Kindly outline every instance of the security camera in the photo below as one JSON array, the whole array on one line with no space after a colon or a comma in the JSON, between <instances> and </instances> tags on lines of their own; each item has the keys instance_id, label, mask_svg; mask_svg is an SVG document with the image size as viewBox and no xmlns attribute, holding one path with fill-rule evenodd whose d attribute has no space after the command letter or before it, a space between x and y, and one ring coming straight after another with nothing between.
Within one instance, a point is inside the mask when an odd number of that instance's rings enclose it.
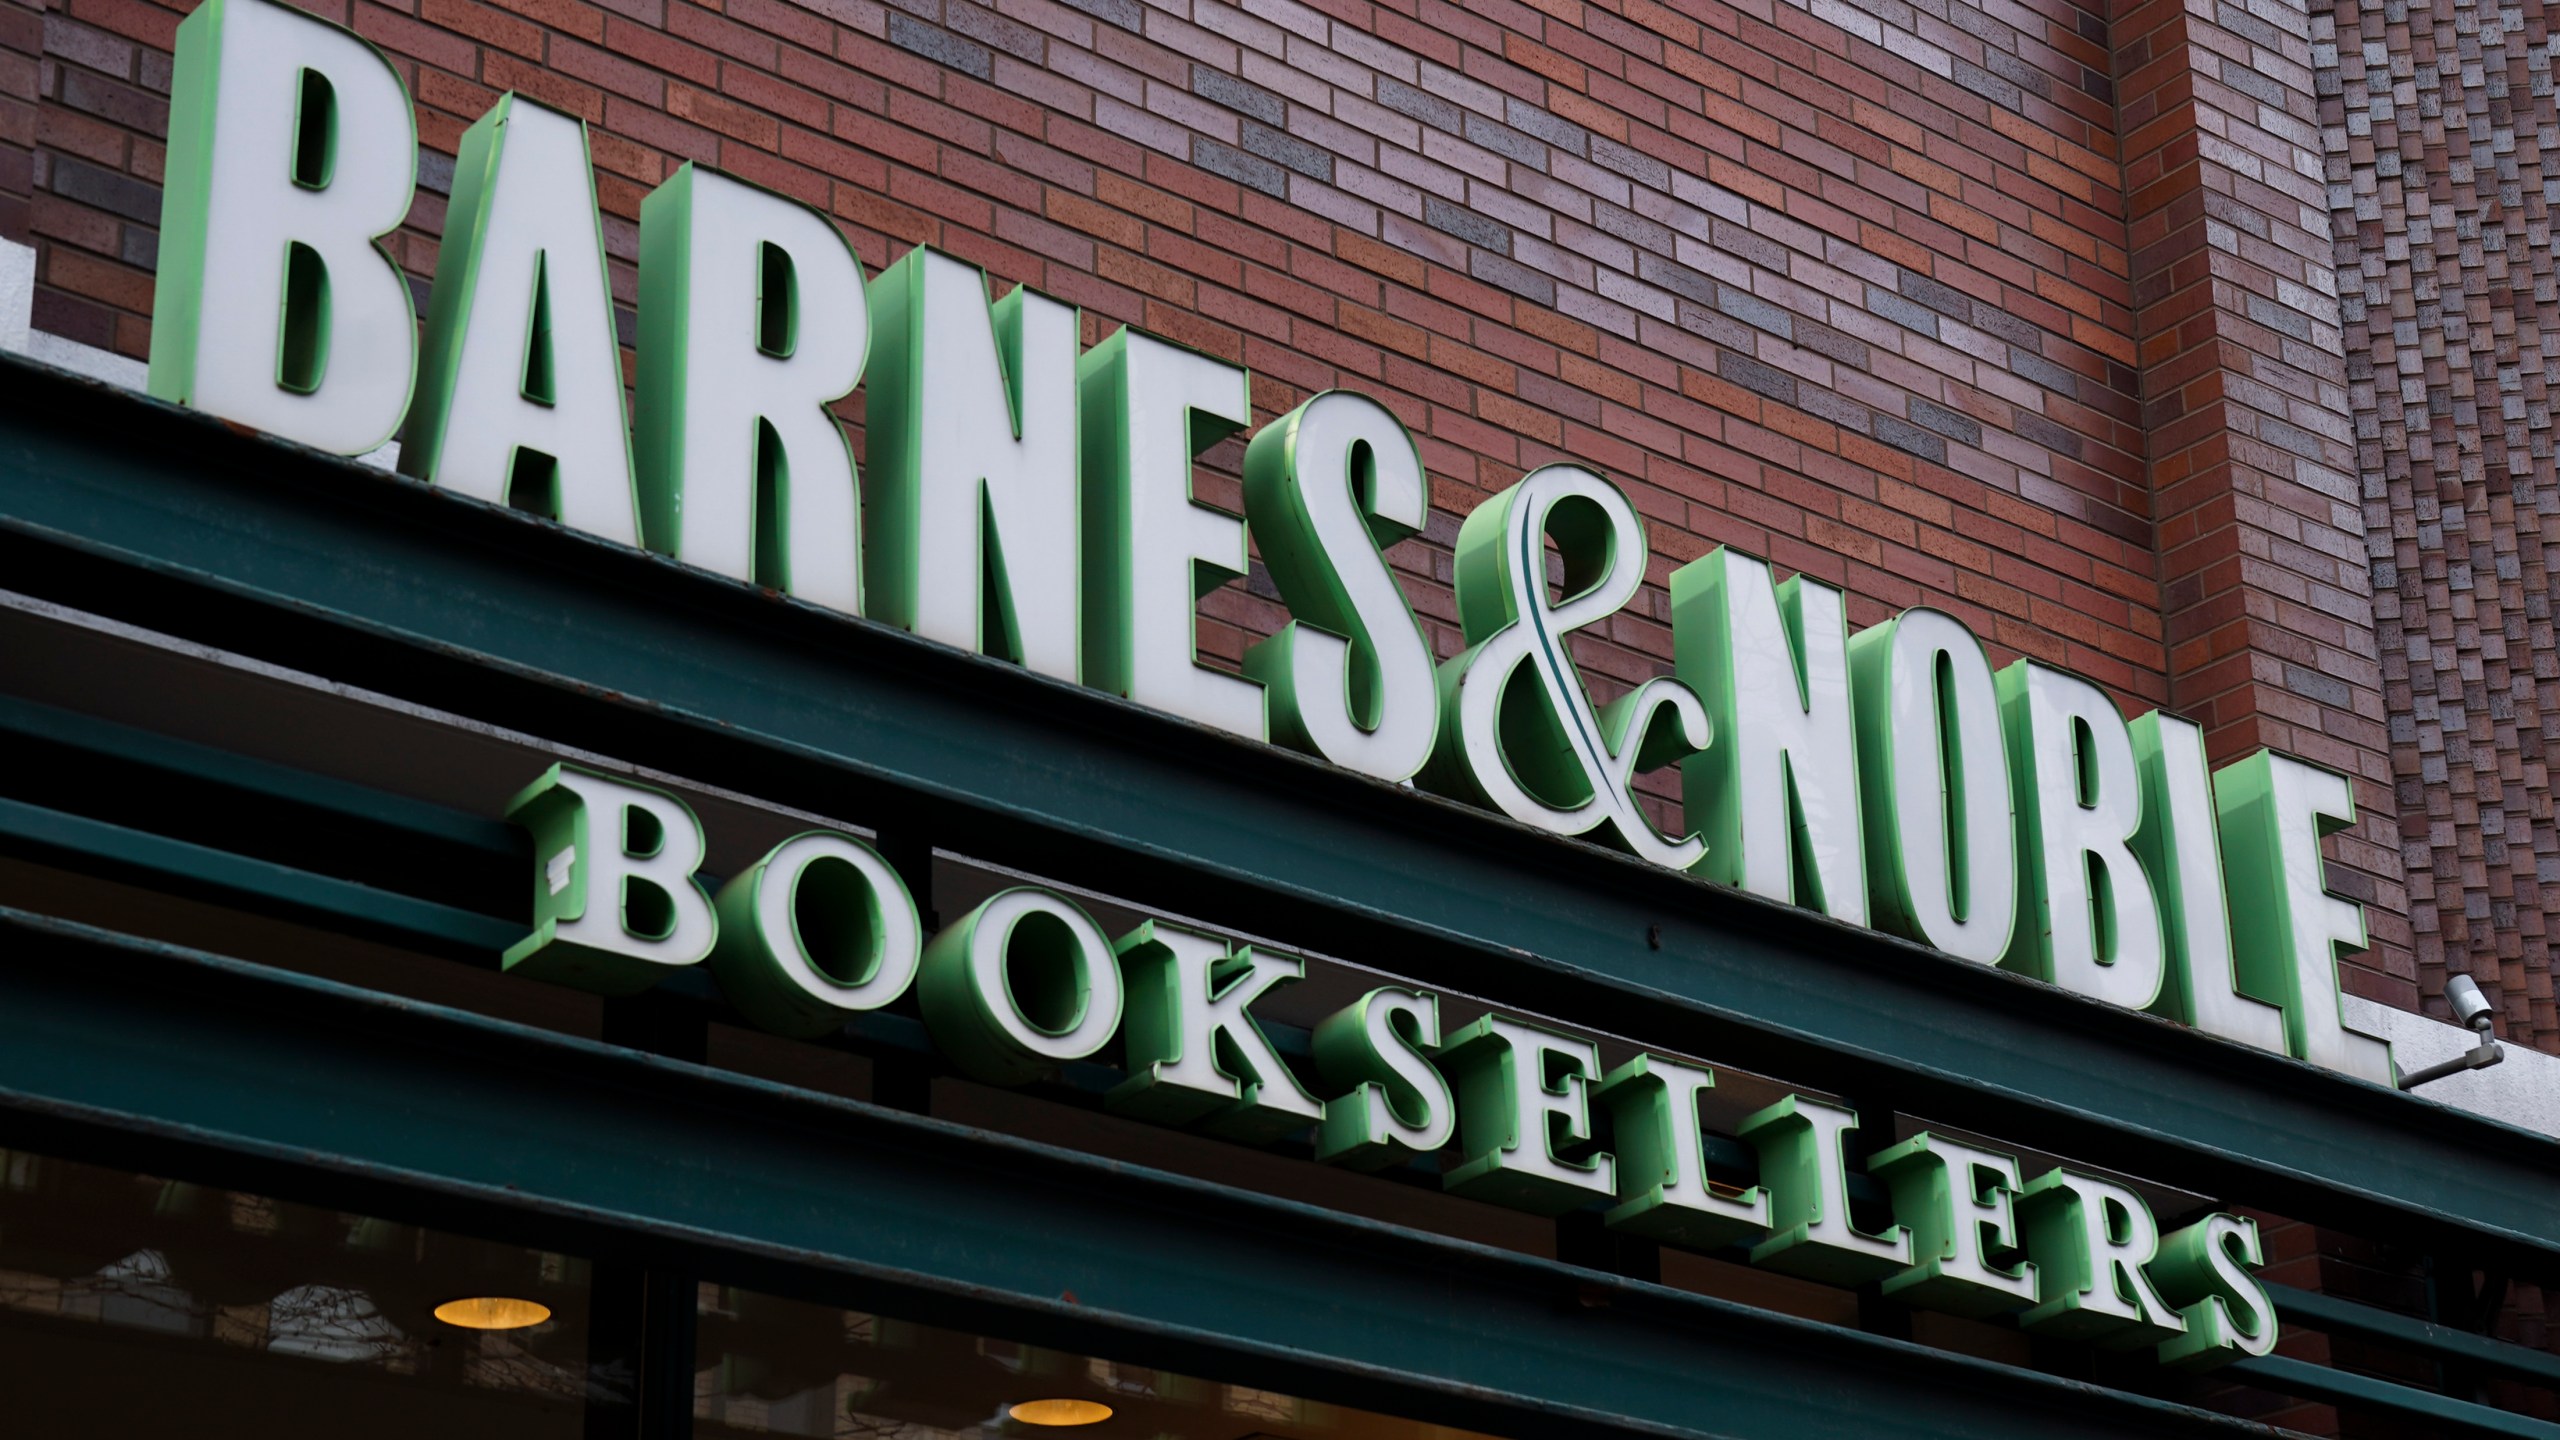
<instances>
[{"instance_id":1,"label":"security camera","mask_svg":"<svg viewBox=\"0 0 2560 1440\"><path fill-rule=\"evenodd\" d=\"M2490 1033L2493 1019L2493 1008L2474 979L2468 975L2458 974L2449 977L2445 990L2446 998L2459 1024L2484 1034Z\"/></svg>"},{"instance_id":2,"label":"security camera","mask_svg":"<svg viewBox=\"0 0 2560 1440\"><path fill-rule=\"evenodd\" d=\"M2478 1044L2469 1052L2402 1077L2398 1086L2405 1091L2457 1073L2485 1068L2501 1063L2505 1054L2493 1030L2494 1010L2476 982L2469 975L2450 975L2445 988L2446 999L2458 1022L2481 1036Z\"/></svg>"}]
</instances>

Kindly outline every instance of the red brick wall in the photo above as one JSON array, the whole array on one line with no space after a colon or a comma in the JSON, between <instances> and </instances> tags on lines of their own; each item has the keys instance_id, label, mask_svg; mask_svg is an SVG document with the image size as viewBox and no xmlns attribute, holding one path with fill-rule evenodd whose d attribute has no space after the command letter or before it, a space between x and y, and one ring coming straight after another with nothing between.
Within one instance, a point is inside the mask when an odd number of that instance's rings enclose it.
<instances>
[{"instance_id":1,"label":"red brick wall","mask_svg":"<svg viewBox=\"0 0 2560 1440\"><path fill-rule=\"evenodd\" d=\"M2321 160L2309 17L2300 6L2224 0L2149 0L2124 7L2113 20L2151 479L2159 515L2159 561L2173 703L2204 725L2216 761L2272 745L2356 778L2360 823L2335 843L2331 882L2365 904L2372 946L2344 978L2356 992L2406 1007L2416 999L2368 569Z\"/></svg>"},{"instance_id":2,"label":"red brick wall","mask_svg":"<svg viewBox=\"0 0 2560 1440\"><path fill-rule=\"evenodd\" d=\"M1851 588L1861 624L1918 602L1949 607L1998 644L2091 672L2143 707L2167 698L2141 446L2103 27L2072 5L1807 10L1796 3L1337 5L929 0L917 5L661 0L418 0L415 14L361 1L319 8L385 47L412 83L427 149L449 156L463 127L509 86L584 116L592 126L618 290L627 306L639 197L686 158L710 164L831 210L872 267L929 242L1086 307L1090 332L1128 321L1251 365L1265 414L1334 384L1378 394L1418 433L1447 520L1546 458L1574 456L1625 481L1654 525L1662 574L1722 540ZM180 11L131 0L60 0L46 16L32 229L44 240L41 327L141 355L169 40ZM1619 679L1651 674L1669 655L1659 588L1588 657ZM1275 623L1274 607L1239 590L1212 603L1223 653ZM434 163L399 256L420 277L432 274L441 173ZM1447 597L1416 574L1426 610L1446 621ZM1446 570L1423 546L1415 570Z\"/></svg>"},{"instance_id":3,"label":"red brick wall","mask_svg":"<svg viewBox=\"0 0 2560 1440\"><path fill-rule=\"evenodd\" d=\"M2519 668L2549 641L2539 553L2516 552L2491 626L2415 553L2434 507L2439 433L2395 441L2370 404L2359 455L2347 352L2393 357L2390 324L2356 301L2351 346L2335 311L2309 16L2277 6L2139 4L2111 16L2061 0L1544 0L1532 3L1060 0L812 0L504 0L316 5L386 48L418 96L428 173L398 257L429 281L449 156L463 127L510 86L591 122L618 292L628 310L639 197L688 158L801 197L839 217L871 267L927 241L1085 307L1090 338L1128 321L1249 364L1265 415L1332 384L1380 395L1420 436L1440 514L1398 557L1444 651L1454 649L1445 549L1459 516L1533 464L1570 455L1625 482L1655 527L1655 575L1728 540L1848 588L1859 625L1920 602L1954 610L2006 655L2029 652L2100 677L2134 710L2171 702L2208 724L2218 755L2270 742L2357 775L2366 823L2336 849L2378 941L2354 988L2414 1005L2421 957L2506 946L2500 994L2551 1033L2548 971L2537 970L2540 856L2553 849L2532 685L2507 680L2506 721L2460 665ZM182 11L141 0L0 0L0 230L42 245L38 327L136 356L145 352L170 34ZM1603 687L1656 673L1670 653L1660 585L1581 649ZM1230 658L1279 617L1261 580L1213 598L1207 643ZM2408 669L2461 689L2467 791L2423 794L2446 708L2436 680L2412 690ZM2407 528L2376 616L2364 551L2366 524ZM2461 508L2477 546L2539 523L2540 506ZM2367 506L2358 481L2390 460L2403 503ZM2548 58L2505 41L2515 95ZM2383 713L2386 669L2406 740L2395 767ZM2439 633L2416 664L2404 595ZM2480 318L2472 343L2513 357L2520 342ZM1234 444L1211 458L1230 504ZM2467 372L2436 393L2472 405Z\"/></svg>"},{"instance_id":4,"label":"red brick wall","mask_svg":"<svg viewBox=\"0 0 2560 1440\"><path fill-rule=\"evenodd\" d=\"M33 188L33 161L44 42L42 13L15 0L0 0L0 236L22 243L32 240L30 201Z\"/></svg>"},{"instance_id":5,"label":"red brick wall","mask_svg":"<svg viewBox=\"0 0 2560 1440\"><path fill-rule=\"evenodd\" d=\"M2218 756L2272 743L2356 775L2366 821L2335 849L2378 942L2350 983L2381 1000L2438 1006L2447 967L2480 975L2513 1037L2559 1047L2543 921L2560 869L2543 749L2560 713L2551 625L2553 277L2542 151L2553 76L2539 9L2516 32L2458 0L2392 22L2399 5L2060 0L1321 0L997 0L716 0L335 0L315 6L390 52L418 98L427 174L398 258L430 282L450 155L463 128L510 87L590 121L626 324L640 196L689 158L799 197L837 216L871 268L928 242L1085 307L1089 340L1127 321L1252 366L1264 417L1337 384L1385 399L1420 437L1439 513L1397 557L1444 653L1455 651L1446 549L1461 515L1534 464L1571 456L1624 482L1653 524L1656 584L1580 652L1605 687L1657 673L1670 656L1664 576L1722 541L1849 588L1856 625L1923 602L1953 610L1995 646L2092 673L2135 709L2172 703L2207 724ZM137 357L145 353L173 8L137 0L0 0L0 234L41 244L38 327ZM1207 643L1230 660L1280 616L1263 580L1216 596ZM2291 1280L2320 1267L2308 1230L2283 1240ZM1232 443L1209 496L1234 506Z\"/></svg>"},{"instance_id":6,"label":"red brick wall","mask_svg":"<svg viewBox=\"0 0 2560 1440\"><path fill-rule=\"evenodd\" d=\"M2560 180L2553 125L2551 26L2541 5L2502 12L2441 1L2405 7L2343 0L2321 12L2337 70L2322 105L2365 511L2375 578L2379 656L2387 693L2415 955L2428 1007L2440 1015L2446 974L2471 973L2499 1007L2503 1035L2560 1050L2549 953L2550 917L2560 902L2560 846L2549 787L2548 750L2560 727L2560 663L2553 640L2554 573L2560 573L2560 478L2553 475L2553 366L2560 355L2560 294L2555 294L2551 190Z\"/></svg>"}]
</instances>

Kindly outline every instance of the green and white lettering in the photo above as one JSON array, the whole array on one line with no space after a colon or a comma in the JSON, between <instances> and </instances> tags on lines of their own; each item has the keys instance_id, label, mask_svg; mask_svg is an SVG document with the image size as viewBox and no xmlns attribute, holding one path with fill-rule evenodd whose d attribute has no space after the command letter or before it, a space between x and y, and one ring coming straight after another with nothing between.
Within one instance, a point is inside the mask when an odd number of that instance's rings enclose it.
<instances>
[{"instance_id":1,"label":"green and white lettering","mask_svg":"<svg viewBox=\"0 0 2560 1440\"><path fill-rule=\"evenodd\" d=\"M1875 1281L1912 1265L1912 1243L1908 1229L1897 1223L1874 1235L1858 1229L1850 1215L1848 1188L1847 1136L1858 1128L1857 1114L1849 1108L1793 1094L1743 1119L1736 1133L1759 1153L1762 1185L1770 1192L1773 1233L1750 1249L1752 1263L1832 1284L1855 1285Z\"/></svg>"},{"instance_id":2,"label":"green and white lettering","mask_svg":"<svg viewBox=\"0 0 2560 1440\"><path fill-rule=\"evenodd\" d=\"M1255 1142L1280 1138L1321 1121L1324 1109L1300 1084L1249 1011L1261 996L1304 976L1303 960L1250 947L1231 954L1225 942L1167 922L1148 920L1116 944L1127 993L1126 1049L1129 1078L1108 1093L1111 1110L1161 1123L1191 1125Z\"/></svg>"},{"instance_id":3,"label":"green and white lettering","mask_svg":"<svg viewBox=\"0 0 2560 1440\"><path fill-rule=\"evenodd\" d=\"M2212 785L2201 728L2190 721L2155 712L2134 719L2129 728L2144 795L2143 820L2130 845L2150 875L2160 901L2168 960L2165 982L2151 1009L2226 1039L2281 1053L2287 1050L2283 1010L2241 991L2224 895L2224 873Z\"/></svg>"},{"instance_id":4,"label":"green and white lettering","mask_svg":"<svg viewBox=\"0 0 2560 1440\"><path fill-rule=\"evenodd\" d=\"M1683 763L1684 806L1707 843L1701 872L1711 879L1859 924L1867 923L1868 903L1843 601L1840 592L1800 574L1776 586L1767 563L1726 547L1682 567L1670 577L1676 667L1707 706L1716 743Z\"/></svg>"},{"instance_id":5,"label":"green and white lettering","mask_svg":"<svg viewBox=\"0 0 2560 1440\"><path fill-rule=\"evenodd\" d=\"M2019 1248L2013 1202L2022 1185L2016 1159L1924 1132L1868 1158L1867 1170L1888 1185L1897 1219L1911 1232L1916 1264L1881 1280L1880 1293L1901 1303L1978 1318L2014 1312L2034 1304L2039 1297L2034 1264L2000 1265L1993 1257Z\"/></svg>"},{"instance_id":6,"label":"green and white lettering","mask_svg":"<svg viewBox=\"0 0 2560 1440\"><path fill-rule=\"evenodd\" d=\"M709 966L731 1003L760 1029L795 1038L811 1038L838 1029L851 1019L899 1000L914 981L921 962L922 935L918 910L903 880L871 847L849 836L814 830L787 840L722 886L714 902L721 925Z\"/></svg>"},{"instance_id":7,"label":"green and white lettering","mask_svg":"<svg viewBox=\"0 0 2560 1440\"><path fill-rule=\"evenodd\" d=\"M1250 421L1249 375L1241 368L1123 327L1087 353L1078 365L1082 453L1085 682L1167 713L1257 740L1267 738L1264 695L1258 682L1203 666L1198 661L1197 601L1247 571L1245 521L1194 498L1194 457Z\"/></svg>"},{"instance_id":8,"label":"green and white lettering","mask_svg":"<svg viewBox=\"0 0 2560 1440\"><path fill-rule=\"evenodd\" d=\"M1319 1075L1336 1097L1326 1102L1315 1151L1319 1160L1364 1170L1377 1169L1445 1147L1455 1135L1455 1102L1448 1082L1427 1056L1442 1043L1437 997L1392 987L1380 987L1317 1024L1311 1042Z\"/></svg>"},{"instance_id":9,"label":"green and white lettering","mask_svg":"<svg viewBox=\"0 0 2560 1440\"><path fill-rule=\"evenodd\" d=\"M407 409L417 356L415 318L407 280L376 243L406 220L413 194L417 155L414 113L399 74L377 50L344 29L270 0L207 0L178 26L149 380L151 394L332 453L365 454L393 438Z\"/></svg>"},{"instance_id":10,"label":"green and white lettering","mask_svg":"<svg viewBox=\"0 0 2560 1440\"><path fill-rule=\"evenodd\" d=\"M1756 1185L1727 1194L1716 1190L1707 1175L1698 1099L1715 1084L1712 1071L1643 1053L1608 1074L1594 1094L1611 1115L1619 1203L1605 1214L1605 1224L1654 1240L1703 1251L1761 1239L1770 1228L1770 1205L1765 1191Z\"/></svg>"},{"instance_id":11,"label":"green and white lettering","mask_svg":"<svg viewBox=\"0 0 2560 1440\"><path fill-rule=\"evenodd\" d=\"M2288 1050L2297 1058L2389 1087L2397 1079L2387 1043L2347 1026L2340 1012L2337 961L2342 953L2364 949L2366 938L2360 906L2326 893L2320 840L2354 823L2353 788L2344 776L2268 750L2227 766L2215 775L2215 795L2241 982L2251 993L2278 1003L2283 1008Z\"/></svg>"},{"instance_id":12,"label":"green and white lettering","mask_svg":"<svg viewBox=\"0 0 2560 1440\"><path fill-rule=\"evenodd\" d=\"M860 490L847 437L828 407L852 393L862 376L870 340L861 265L833 223L801 203L688 164L646 197L641 206L635 451L646 544L680 560L847 613L861 613Z\"/></svg>"},{"instance_id":13,"label":"green and white lettering","mask_svg":"<svg viewBox=\"0 0 2560 1440\"><path fill-rule=\"evenodd\" d=\"M463 135L423 344L424 364L400 450L402 471L475 498L530 509L607 539L634 546L640 539L623 396L623 379L584 123L509 93Z\"/></svg>"},{"instance_id":14,"label":"green and white lettering","mask_svg":"<svg viewBox=\"0 0 2560 1440\"><path fill-rule=\"evenodd\" d=\"M671 970L699 963L713 948L719 927L711 901L696 875L706 852L703 832L690 807L672 794L562 762L511 799L506 815L533 835L536 870L534 931L504 953L502 964L509 971L606 995L629 995L652 987Z\"/></svg>"},{"instance_id":15,"label":"green and white lettering","mask_svg":"<svg viewBox=\"0 0 2560 1440\"><path fill-rule=\"evenodd\" d=\"M935 1043L966 1075L990 1084L1013 1085L1054 1075L1063 1062L1086 1059L1101 1052L1120 1028L1124 991L1111 944L1088 914L1071 900L1036 887L1017 887L998 892L932 938L925 948L918 985L919 1007Z\"/></svg>"},{"instance_id":16,"label":"green and white lettering","mask_svg":"<svg viewBox=\"0 0 2560 1440\"><path fill-rule=\"evenodd\" d=\"M1080 679L1080 634L1077 362L1079 325L1077 309L1021 286L990 307L983 271L921 245L870 283L874 335L866 408L868 430L867 605L872 616L966 651L996 655L1065 681Z\"/></svg>"},{"instance_id":17,"label":"green and white lettering","mask_svg":"<svg viewBox=\"0 0 2560 1440\"><path fill-rule=\"evenodd\" d=\"M2088 680L2023 659L2000 673L1998 681L2010 757L2022 858L2021 932L2006 963L2038 978L2125 1008L2146 1009L2159 994L2165 969L2160 916L2149 879L2127 844L2141 825L2143 795L2127 726L2111 697Z\"/></svg>"},{"instance_id":18,"label":"green and white lettering","mask_svg":"<svg viewBox=\"0 0 2560 1440\"><path fill-rule=\"evenodd\" d=\"M1248 447L1244 471L1245 502L1252 533L1293 620L1246 652L1244 672L1266 686L1275 741L1391 783L1412 777L1428 758L1438 727L1433 655L1382 552L1421 529L1429 517L1428 486L1415 445L1399 421L1379 403L1348 392L1329 390L1263 428Z\"/></svg>"},{"instance_id":19,"label":"green and white lettering","mask_svg":"<svg viewBox=\"0 0 2560 1440\"><path fill-rule=\"evenodd\" d=\"M1997 965L2009 953L2017 912L2017 856L2009 771L1995 681L1980 644L1960 622L1938 610L1916 609L1855 635L1848 644L1873 924L1978 964Z\"/></svg>"},{"instance_id":20,"label":"green and white lettering","mask_svg":"<svg viewBox=\"0 0 2560 1440\"><path fill-rule=\"evenodd\" d=\"M2228 1214L2213 1214L2164 1238L2149 1271L2165 1300L2179 1308L2186 1332L2159 1345L2160 1362L2187 1369L2209 1369L2243 1357L2272 1354L2279 1325L2271 1300L2253 1270L2264 1262L2258 1228L2253 1220Z\"/></svg>"},{"instance_id":21,"label":"green and white lettering","mask_svg":"<svg viewBox=\"0 0 2560 1440\"><path fill-rule=\"evenodd\" d=\"M2020 1314L2018 1324L2028 1331L2120 1349L2152 1345L2184 1332L2184 1322L2160 1295L2145 1271L2160 1247L2156 1221L2140 1195L2117 1183L2056 1168L2028 1184L2019 1194L2017 1214L2038 1277L2038 1304Z\"/></svg>"},{"instance_id":22,"label":"green and white lettering","mask_svg":"<svg viewBox=\"0 0 2560 1440\"><path fill-rule=\"evenodd\" d=\"M1437 1056L1458 1100L1461 1161L1443 1173L1443 1187L1456 1194L1550 1217L1614 1193L1614 1163L1605 1151L1575 1162L1560 1153L1593 1140L1588 1091L1600 1068L1596 1045L1490 1013L1453 1034Z\"/></svg>"},{"instance_id":23,"label":"green and white lettering","mask_svg":"<svg viewBox=\"0 0 2560 1440\"><path fill-rule=\"evenodd\" d=\"M1604 709L1595 708L1568 649L1570 632L1601 622L1626 607L1642 586L1648 551L1641 518L1620 490L1589 470L1559 463L1540 468L1476 509L1461 526L1455 557L1454 594L1468 648L1439 667L1441 737L1423 777L1429 787L1555 834L1575 837L1598 829L1611 844L1670 868L1688 868L1703 854L1697 836L1667 837L1656 829L1630 790L1635 777L1704 748L1713 737L1705 711L1686 685L1669 677L1653 677ZM1563 561L1563 599L1552 597L1547 577L1547 543L1552 537Z\"/></svg>"}]
</instances>

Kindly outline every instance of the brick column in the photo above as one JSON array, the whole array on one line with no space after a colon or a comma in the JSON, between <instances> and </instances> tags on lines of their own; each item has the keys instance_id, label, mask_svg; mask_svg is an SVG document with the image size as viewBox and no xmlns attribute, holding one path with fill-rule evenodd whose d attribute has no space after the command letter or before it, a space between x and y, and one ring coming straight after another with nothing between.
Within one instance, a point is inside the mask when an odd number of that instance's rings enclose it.
<instances>
[{"instance_id":1,"label":"brick column","mask_svg":"<svg viewBox=\"0 0 2560 1440\"><path fill-rule=\"evenodd\" d=\"M0 0L0 238L22 244L31 242L30 210L37 103L39 97L43 43L43 14L24 0Z\"/></svg>"},{"instance_id":2,"label":"brick column","mask_svg":"<svg viewBox=\"0 0 2560 1440\"><path fill-rule=\"evenodd\" d=\"M2361 824L2332 844L2331 883L2364 904L2374 947L2343 978L2350 991L2415 1009L2416 993L2362 504L2342 344L2307 15L2302 0L2144 0L2116 17L2113 32L2136 313L2173 706L2204 725L2217 763L2271 745L2353 776Z\"/></svg>"}]
</instances>

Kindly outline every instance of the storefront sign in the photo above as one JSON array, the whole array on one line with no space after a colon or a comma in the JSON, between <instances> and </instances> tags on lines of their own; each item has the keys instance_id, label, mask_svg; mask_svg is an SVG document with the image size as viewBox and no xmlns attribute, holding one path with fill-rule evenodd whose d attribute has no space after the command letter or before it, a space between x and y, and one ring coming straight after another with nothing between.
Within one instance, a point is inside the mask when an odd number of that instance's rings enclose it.
<instances>
[{"instance_id":1,"label":"storefront sign","mask_svg":"<svg viewBox=\"0 0 2560 1440\"><path fill-rule=\"evenodd\" d=\"M1375 989L1314 1027L1311 1080L1285 1061L1252 1012L1255 1002L1305 975L1303 959L1154 919L1112 940L1074 899L1031 885L1001 890L927 940L908 887L871 847L849 834L815 830L784 841L712 895L695 873L708 845L695 815L674 795L563 763L524 790L510 812L535 835L537 929L505 957L510 970L607 994L636 993L679 969L706 964L737 1009L756 1025L787 1036L817 1037L912 994L936 1047L968 1077L999 1086L1042 1080L1067 1063L1123 1056L1127 1076L1104 1097L1113 1113L1257 1143L1312 1131L1317 1160L1370 1171L1455 1149L1438 1171L1448 1192L1545 1216L1601 1205L1607 1226L1677 1248L1739 1253L1752 1264L1971 1318L2010 1316L2027 1332L2120 1348L2154 1348L2164 1363L2201 1368L2272 1350L2278 1320L2253 1271L2264 1259L2254 1221L2216 1213L2163 1237L2143 1197L2117 1181L2056 1166L2030 1179L2012 1155L1921 1132L1864 1159L1889 1196L1890 1224L1870 1232L1850 1214L1857 1113L1830 1100L1792 1094L1742 1119L1736 1135L1758 1154L1758 1184L1710 1172L1699 1101L1716 1079L1706 1067L1645 1052L1605 1072L1595 1043L1494 1012L1445 1033L1438 996L1392 985ZM1604 1113L1611 1150L1592 1149Z\"/></svg>"},{"instance_id":2,"label":"storefront sign","mask_svg":"<svg viewBox=\"0 0 2560 1440\"><path fill-rule=\"evenodd\" d=\"M1840 591L1722 548L1670 577L1676 672L1595 706L1568 643L1637 595L1649 558L1642 520L1609 480L1572 463L1541 467L1467 517L1457 545L1454 591L1466 649L1438 664L1382 552L1425 524L1429 491L1412 439L1381 404L1328 391L1261 429L1245 450L1243 517L1193 496L1194 457L1252 420L1245 370L1127 328L1079 355L1075 309L1023 288L990 305L982 273L921 248L869 281L834 223L799 203L687 164L643 202L639 229L637 386L629 422L583 125L509 94L463 137L422 338L404 277L377 246L410 212L417 153L410 98L389 62L349 33L268 0L208 0L180 27L151 375L154 394L346 455L400 439L402 469L428 482L1053 675L1392 782L1410 779L1552 833L1590 836L1643 858L2387 1085L2388 1047L2341 1020L2336 957L2365 943L2361 911L2324 891L2320 839L2355 817L2347 778L2271 751L2208 772L2198 727L2163 713L2127 723L2101 687L2032 659L1996 672L1960 621L1924 608L1850 636ZM1250 536L1294 618L1230 673L1199 661L1197 601L1246 570ZM1690 834L1662 833L1636 799L1635 777L1677 762ZM867 478L830 409L868 379ZM750 905L724 926L680 905L679 935L749 932L771 919ZM579 911L555 917L563 944L601 923ZM683 855L660 851L647 874L688 872Z\"/></svg>"}]
</instances>

